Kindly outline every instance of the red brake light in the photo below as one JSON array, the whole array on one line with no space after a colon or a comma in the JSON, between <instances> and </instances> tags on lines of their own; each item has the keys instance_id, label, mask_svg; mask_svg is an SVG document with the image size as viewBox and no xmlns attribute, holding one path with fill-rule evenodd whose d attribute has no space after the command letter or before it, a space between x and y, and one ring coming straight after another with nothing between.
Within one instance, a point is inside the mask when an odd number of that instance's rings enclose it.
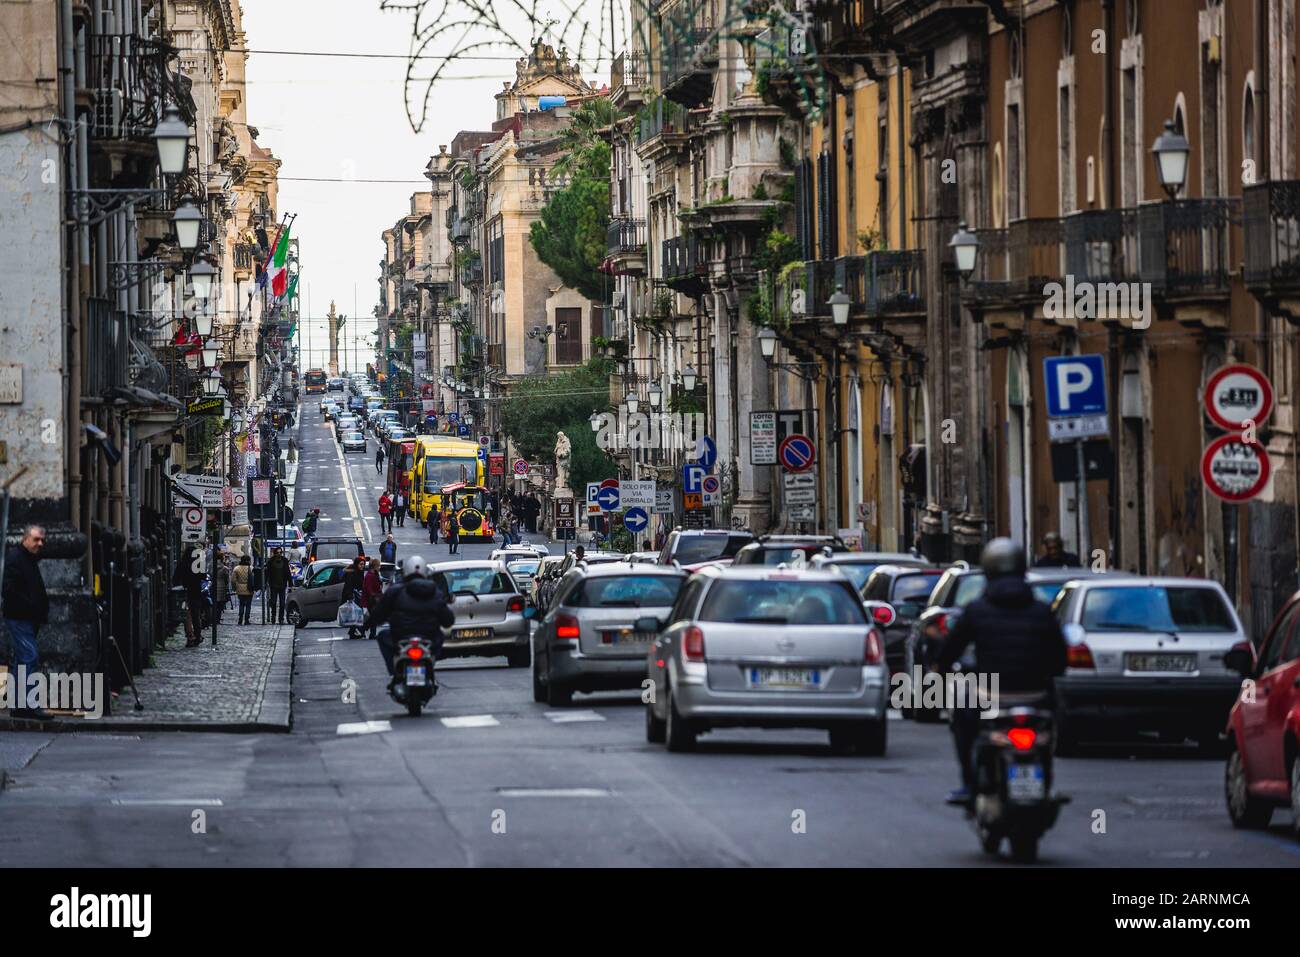
<instances>
[{"instance_id":1,"label":"red brake light","mask_svg":"<svg viewBox=\"0 0 1300 957\"><path fill-rule=\"evenodd\" d=\"M948 632L948 615L945 613L941 614L937 614L932 620L934 626L941 636L946 636Z\"/></svg>"},{"instance_id":2,"label":"red brake light","mask_svg":"<svg viewBox=\"0 0 1300 957\"><path fill-rule=\"evenodd\" d=\"M577 639L580 634L580 630L578 621L575 617L568 615L558 615L556 619L556 638L560 640Z\"/></svg>"},{"instance_id":3,"label":"red brake light","mask_svg":"<svg viewBox=\"0 0 1300 957\"><path fill-rule=\"evenodd\" d=\"M1084 668L1095 669L1095 664L1089 648L1084 642L1077 644L1072 644L1067 647L1067 666L1073 668Z\"/></svg>"},{"instance_id":4,"label":"red brake light","mask_svg":"<svg viewBox=\"0 0 1300 957\"><path fill-rule=\"evenodd\" d=\"M690 626L683 632L683 650L687 661L704 662L705 654L704 637L701 629L696 626Z\"/></svg>"},{"instance_id":5,"label":"red brake light","mask_svg":"<svg viewBox=\"0 0 1300 957\"><path fill-rule=\"evenodd\" d=\"M422 658L424 654L423 650L419 645L414 645L408 649L406 653L409 658L417 660Z\"/></svg>"},{"instance_id":6,"label":"red brake light","mask_svg":"<svg viewBox=\"0 0 1300 957\"><path fill-rule=\"evenodd\" d=\"M1008 730L1007 735L1008 738L1017 750L1028 750L1033 747L1037 735L1035 729L1024 727L1015 727Z\"/></svg>"},{"instance_id":7,"label":"red brake light","mask_svg":"<svg viewBox=\"0 0 1300 957\"><path fill-rule=\"evenodd\" d=\"M508 612L522 612L525 607L525 602L523 597L518 595L511 598L508 603L507 608Z\"/></svg>"},{"instance_id":8,"label":"red brake light","mask_svg":"<svg viewBox=\"0 0 1300 957\"><path fill-rule=\"evenodd\" d=\"M887 626L892 620L894 616L890 609L882 605L883 606L877 606L872 609L872 616L876 623Z\"/></svg>"},{"instance_id":9,"label":"red brake light","mask_svg":"<svg viewBox=\"0 0 1300 957\"><path fill-rule=\"evenodd\" d=\"M877 665L882 663L884 659L883 643L876 629L872 628L866 633L863 664L870 665Z\"/></svg>"}]
</instances>

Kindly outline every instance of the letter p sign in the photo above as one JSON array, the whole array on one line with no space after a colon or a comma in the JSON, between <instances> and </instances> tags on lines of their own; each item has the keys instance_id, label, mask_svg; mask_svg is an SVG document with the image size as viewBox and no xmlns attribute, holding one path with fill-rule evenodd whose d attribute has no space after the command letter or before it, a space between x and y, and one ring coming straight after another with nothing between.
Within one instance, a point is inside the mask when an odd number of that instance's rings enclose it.
<instances>
[{"instance_id":1,"label":"letter p sign","mask_svg":"<svg viewBox=\"0 0 1300 957\"><path fill-rule=\"evenodd\" d=\"M1045 381L1047 396L1047 411L1049 416L1064 417L1104 414L1106 410L1104 356L1097 354L1088 355L1049 357L1045 360Z\"/></svg>"}]
</instances>

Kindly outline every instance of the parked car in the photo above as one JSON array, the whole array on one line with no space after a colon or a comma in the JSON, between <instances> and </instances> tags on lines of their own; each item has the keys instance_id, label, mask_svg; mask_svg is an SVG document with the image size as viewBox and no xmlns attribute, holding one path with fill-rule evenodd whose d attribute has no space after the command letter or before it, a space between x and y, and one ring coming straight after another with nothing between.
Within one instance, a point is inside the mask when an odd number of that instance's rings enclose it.
<instances>
[{"instance_id":1,"label":"parked car","mask_svg":"<svg viewBox=\"0 0 1300 957\"><path fill-rule=\"evenodd\" d=\"M901 670L905 667L907 640L915 621L927 606L929 596L946 569L937 566L895 565L879 565L871 574L859 593L884 638L886 653L891 673Z\"/></svg>"},{"instance_id":2,"label":"parked car","mask_svg":"<svg viewBox=\"0 0 1300 957\"><path fill-rule=\"evenodd\" d=\"M644 565L633 568L620 562L575 567L563 578L549 610L533 634L533 699L556 707L569 704L574 692L639 688L646 679L646 649L655 632L635 629L634 621L645 616L664 617L670 610L688 573L672 566Z\"/></svg>"},{"instance_id":3,"label":"parked car","mask_svg":"<svg viewBox=\"0 0 1300 957\"><path fill-rule=\"evenodd\" d=\"M529 664L529 621L524 615L527 600L501 562L477 560L435 563L429 566L431 577L441 581L451 598L455 621L440 653L439 658L475 656L505 656L510 667L523 667Z\"/></svg>"},{"instance_id":4,"label":"parked car","mask_svg":"<svg viewBox=\"0 0 1300 957\"><path fill-rule=\"evenodd\" d=\"M806 564L815 556L848 551L841 539L835 536L801 535L764 535L742 547L735 555L734 565L761 565L774 566L782 564Z\"/></svg>"},{"instance_id":5,"label":"parked car","mask_svg":"<svg viewBox=\"0 0 1300 957\"><path fill-rule=\"evenodd\" d=\"M869 552L837 551L830 555L820 554L813 555L809 562L811 567L836 570L842 573L852 581L855 588L861 591L872 571L884 564L923 567L930 567L934 564L923 556L909 553L893 552Z\"/></svg>"},{"instance_id":6,"label":"parked car","mask_svg":"<svg viewBox=\"0 0 1300 957\"><path fill-rule=\"evenodd\" d=\"M671 531L657 559L662 564L671 564L675 562L689 571L706 562L730 562L741 548L753 540L753 534L722 529L684 529L678 528Z\"/></svg>"},{"instance_id":7,"label":"parked car","mask_svg":"<svg viewBox=\"0 0 1300 957\"><path fill-rule=\"evenodd\" d=\"M342 434L341 439L342 450L344 454L354 451L360 452L364 454L368 451L368 444L364 433L357 431L349 431Z\"/></svg>"},{"instance_id":8,"label":"parked car","mask_svg":"<svg viewBox=\"0 0 1300 957\"><path fill-rule=\"evenodd\" d=\"M845 577L835 572L735 566L703 569L687 580L666 620L649 617L633 623L638 632L659 629L646 654L648 676L654 685L646 710L646 736L650 742L666 742L670 751L691 750L698 735L718 726L827 728L835 751L883 755L887 744L888 673L882 636L871 623L855 589Z\"/></svg>"},{"instance_id":9,"label":"parked car","mask_svg":"<svg viewBox=\"0 0 1300 957\"><path fill-rule=\"evenodd\" d=\"M653 551L636 551L629 554L627 558L630 563L649 563L654 564L658 563L659 552Z\"/></svg>"},{"instance_id":10,"label":"parked car","mask_svg":"<svg viewBox=\"0 0 1300 957\"><path fill-rule=\"evenodd\" d=\"M1054 607L1068 643L1067 673L1056 679L1056 753L1073 753L1084 734L1118 726L1128 731L1156 731L1167 741L1182 741L1190 735L1209 751L1219 746L1219 737L1241 683L1241 675L1225 662L1225 656L1234 649L1249 650L1250 644L1221 584L1207 579L1133 576L1125 578L1078 579L1064 583Z\"/></svg>"},{"instance_id":11,"label":"parked car","mask_svg":"<svg viewBox=\"0 0 1300 957\"><path fill-rule=\"evenodd\" d=\"M562 555L548 556L541 557L537 570L534 573L529 597L533 606L543 610L542 597L544 586L553 580L566 556Z\"/></svg>"},{"instance_id":12,"label":"parked car","mask_svg":"<svg viewBox=\"0 0 1300 957\"><path fill-rule=\"evenodd\" d=\"M348 414L338 416L335 422L336 439L341 443L343 434L358 431L361 427L358 419L355 416Z\"/></svg>"},{"instance_id":13,"label":"parked car","mask_svg":"<svg viewBox=\"0 0 1300 957\"><path fill-rule=\"evenodd\" d=\"M1225 773L1225 792L1229 815L1235 827L1257 829L1267 827L1276 808L1290 806L1292 835L1300 840L1300 591L1282 608L1260 646L1257 660L1249 648L1234 648L1225 658L1225 664L1253 680L1252 695L1239 695L1231 710L1227 726L1229 752Z\"/></svg>"},{"instance_id":14,"label":"parked car","mask_svg":"<svg viewBox=\"0 0 1300 957\"><path fill-rule=\"evenodd\" d=\"M529 604L531 604L531 594L534 577L541 560L541 556L525 557L517 556L505 563L508 571L521 591L529 598Z\"/></svg>"},{"instance_id":15,"label":"parked car","mask_svg":"<svg viewBox=\"0 0 1300 957\"><path fill-rule=\"evenodd\" d=\"M306 568L302 582L291 585L286 600L286 618L297 629L314 622L334 622L343 596L344 573L351 559L331 558L314 561Z\"/></svg>"},{"instance_id":16,"label":"parked car","mask_svg":"<svg viewBox=\"0 0 1300 957\"><path fill-rule=\"evenodd\" d=\"M349 561L355 557L364 556L364 547L360 538L352 537L318 537L310 541L306 561L311 562L329 559L345 559Z\"/></svg>"},{"instance_id":17,"label":"parked car","mask_svg":"<svg viewBox=\"0 0 1300 957\"><path fill-rule=\"evenodd\" d=\"M564 556L549 577L543 583L540 595L541 602L537 607L543 611L549 608L558 584L575 565L583 564L589 566L626 560L625 553L594 550L584 551L583 560L579 562L576 551L570 552Z\"/></svg>"}]
</instances>

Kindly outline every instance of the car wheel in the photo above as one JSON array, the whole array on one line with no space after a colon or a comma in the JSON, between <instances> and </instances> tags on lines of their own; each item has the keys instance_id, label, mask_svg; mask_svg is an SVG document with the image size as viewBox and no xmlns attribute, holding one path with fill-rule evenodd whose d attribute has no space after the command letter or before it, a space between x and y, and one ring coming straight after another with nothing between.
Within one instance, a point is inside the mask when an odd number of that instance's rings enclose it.
<instances>
[{"instance_id":1,"label":"car wheel","mask_svg":"<svg viewBox=\"0 0 1300 957\"><path fill-rule=\"evenodd\" d=\"M296 603L290 603L287 608L286 613L286 617L296 630L305 626L305 622L303 622L300 610Z\"/></svg>"},{"instance_id":2,"label":"car wheel","mask_svg":"<svg viewBox=\"0 0 1300 957\"><path fill-rule=\"evenodd\" d=\"M668 714L665 730L665 739L668 750L672 752L685 752L693 750L696 744L697 730L692 724L679 715L670 689L668 696Z\"/></svg>"},{"instance_id":3,"label":"car wheel","mask_svg":"<svg viewBox=\"0 0 1300 957\"><path fill-rule=\"evenodd\" d=\"M666 721L655 716L652 703L646 702L645 728L646 738L649 743L662 744L666 738Z\"/></svg>"},{"instance_id":4,"label":"car wheel","mask_svg":"<svg viewBox=\"0 0 1300 957\"><path fill-rule=\"evenodd\" d=\"M880 757L885 755L887 749L888 729L888 720L883 714L880 718L865 722L858 732L858 739L857 744L859 752L865 756Z\"/></svg>"},{"instance_id":5,"label":"car wheel","mask_svg":"<svg viewBox=\"0 0 1300 957\"><path fill-rule=\"evenodd\" d=\"M534 702L543 703L547 700L547 690L541 679L539 664L535 659L532 668L532 676L533 698Z\"/></svg>"},{"instance_id":6,"label":"car wheel","mask_svg":"<svg viewBox=\"0 0 1300 957\"><path fill-rule=\"evenodd\" d=\"M1225 767L1225 794L1228 812L1234 828L1255 830L1267 827L1272 817L1273 807L1271 803L1263 801L1249 793L1248 781L1243 759L1233 736L1230 741L1230 751ZM1293 806L1296 802L1295 795L1296 776L1293 770Z\"/></svg>"},{"instance_id":7,"label":"car wheel","mask_svg":"<svg viewBox=\"0 0 1300 957\"><path fill-rule=\"evenodd\" d=\"M512 649L506 656L508 667L514 668L521 667L527 667L530 663L530 656L528 647Z\"/></svg>"},{"instance_id":8,"label":"car wheel","mask_svg":"<svg viewBox=\"0 0 1300 957\"><path fill-rule=\"evenodd\" d=\"M547 704L552 707L566 707L572 704L573 689L560 685L553 681L548 681L545 687Z\"/></svg>"}]
</instances>

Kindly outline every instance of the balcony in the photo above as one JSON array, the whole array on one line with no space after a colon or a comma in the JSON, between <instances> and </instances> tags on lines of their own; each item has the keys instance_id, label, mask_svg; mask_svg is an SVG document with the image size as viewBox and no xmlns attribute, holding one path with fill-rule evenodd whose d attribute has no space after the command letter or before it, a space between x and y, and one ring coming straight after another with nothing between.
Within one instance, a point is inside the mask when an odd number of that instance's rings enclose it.
<instances>
[{"instance_id":1,"label":"balcony","mask_svg":"<svg viewBox=\"0 0 1300 957\"><path fill-rule=\"evenodd\" d=\"M168 66L175 53L170 45L161 40L141 38L132 34L100 34L87 37L87 83L94 96L94 107L91 117L90 131L93 139L137 139L145 142L151 152L155 149L150 137L165 104L173 101L179 105L185 98Z\"/></svg>"},{"instance_id":2,"label":"balcony","mask_svg":"<svg viewBox=\"0 0 1300 957\"><path fill-rule=\"evenodd\" d=\"M1264 183L1245 188L1243 196L1245 254L1244 278L1247 288L1270 310L1281 313L1294 321L1300 322L1300 180L1283 180Z\"/></svg>"},{"instance_id":3,"label":"balcony","mask_svg":"<svg viewBox=\"0 0 1300 957\"><path fill-rule=\"evenodd\" d=\"M683 141L689 129L689 114L685 107L667 100L660 98L651 105L640 118L636 143L638 148L644 147L653 148L660 145L673 145Z\"/></svg>"},{"instance_id":4,"label":"balcony","mask_svg":"<svg viewBox=\"0 0 1300 957\"><path fill-rule=\"evenodd\" d=\"M124 313L114 310L111 300L91 298L88 303L87 349L83 358L84 364L83 396L86 401L110 401L112 389L130 386L129 373L130 346Z\"/></svg>"},{"instance_id":5,"label":"balcony","mask_svg":"<svg viewBox=\"0 0 1300 957\"><path fill-rule=\"evenodd\" d=\"M611 220L607 229L607 247L609 256L619 262L631 271L643 272L646 264L646 252L647 232L645 220L626 217L616 217Z\"/></svg>"},{"instance_id":6,"label":"balcony","mask_svg":"<svg viewBox=\"0 0 1300 957\"><path fill-rule=\"evenodd\" d=\"M470 225L467 219L457 216L454 220L449 230L449 237L453 243L467 242L470 237Z\"/></svg>"},{"instance_id":7,"label":"balcony","mask_svg":"<svg viewBox=\"0 0 1300 957\"><path fill-rule=\"evenodd\" d=\"M640 104L644 91L651 86L651 80L648 61L644 54L637 52L623 52L615 59L611 69L611 99L616 106L623 108Z\"/></svg>"},{"instance_id":8,"label":"balcony","mask_svg":"<svg viewBox=\"0 0 1300 957\"><path fill-rule=\"evenodd\" d=\"M669 287L693 297L698 297L706 291L708 286L707 276L708 264L701 248L701 241L693 234L665 240L661 243L662 257L662 279Z\"/></svg>"},{"instance_id":9,"label":"balcony","mask_svg":"<svg viewBox=\"0 0 1300 957\"><path fill-rule=\"evenodd\" d=\"M579 365L589 360L591 356L591 346L589 340L577 338L569 338L567 339L555 339L553 347L553 353L550 365L555 366L570 366Z\"/></svg>"},{"instance_id":10,"label":"balcony","mask_svg":"<svg viewBox=\"0 0 1300 957\"><path fill-rule=\"evenodd\" d=\"M1230 290L1228 232L1237 200L1229 198L1200 198L1148 204L1138 208L1139 260L1139 280L1150 282L1156 295L1168 300L1227 298Z\"/></svg>"},{"instance_id":11,"label":"balcony","mask_svg":"<svg viewBox=\"0 0 1300 957\"><path fill-rule=\"evenodd\" d=\"M816 46L819 54L823 59L827 70L849 76L853 75L851 57L864 56L879 50L872 45L869 31L873 28L876 17L877 0L838 0L832 3L823 4L815 29L818 33Z\"/></svg>"},{"instance_id":12,"label":"balcony","mask_svg":"<svg viewBox=\"0 0 1300 957\"><path fill-rule=\"evenodd\" d=\"M486 363L488 367L503 370L505 369L505 347L504 343L489 343L486 348Z\"/></svg>"},{"instance_id":13,"label":"balcony","mask_svg":"<svg viewBox=\"0 0 1300 957\"><path fill-rule=\"evenodd\" d=\"M659 13L663 94L669 99L688 107L700 106L712 99L713 73L718 61L718 46L711 0L680 0L681 2L664 4Z\"/></svg>"},{"instance_id":14,"label":"balcony","mask_svg":"<svg viewBox=\"0 0 1300 957\"><path fill-rule=\"evenodd\" d=\"M1062 219L1019 219L1006 228L977 230L979 244L975 268L962 290L962 297L974 311L981 312L984 307L1010 306L1015 307L1042 302L1044 285L1062 277Z\"/></svg>"},{"instance_id":15,"label":"balcony","mask_svg":"<svg viewBox=\"0 0 1300 957\"><path fill-rule=\"evenodd\" d=\"M483 266L481 258L472 258L460 264L460 278L463 285L481 285L483 281Z\"/></svg>"}]
</instances>

